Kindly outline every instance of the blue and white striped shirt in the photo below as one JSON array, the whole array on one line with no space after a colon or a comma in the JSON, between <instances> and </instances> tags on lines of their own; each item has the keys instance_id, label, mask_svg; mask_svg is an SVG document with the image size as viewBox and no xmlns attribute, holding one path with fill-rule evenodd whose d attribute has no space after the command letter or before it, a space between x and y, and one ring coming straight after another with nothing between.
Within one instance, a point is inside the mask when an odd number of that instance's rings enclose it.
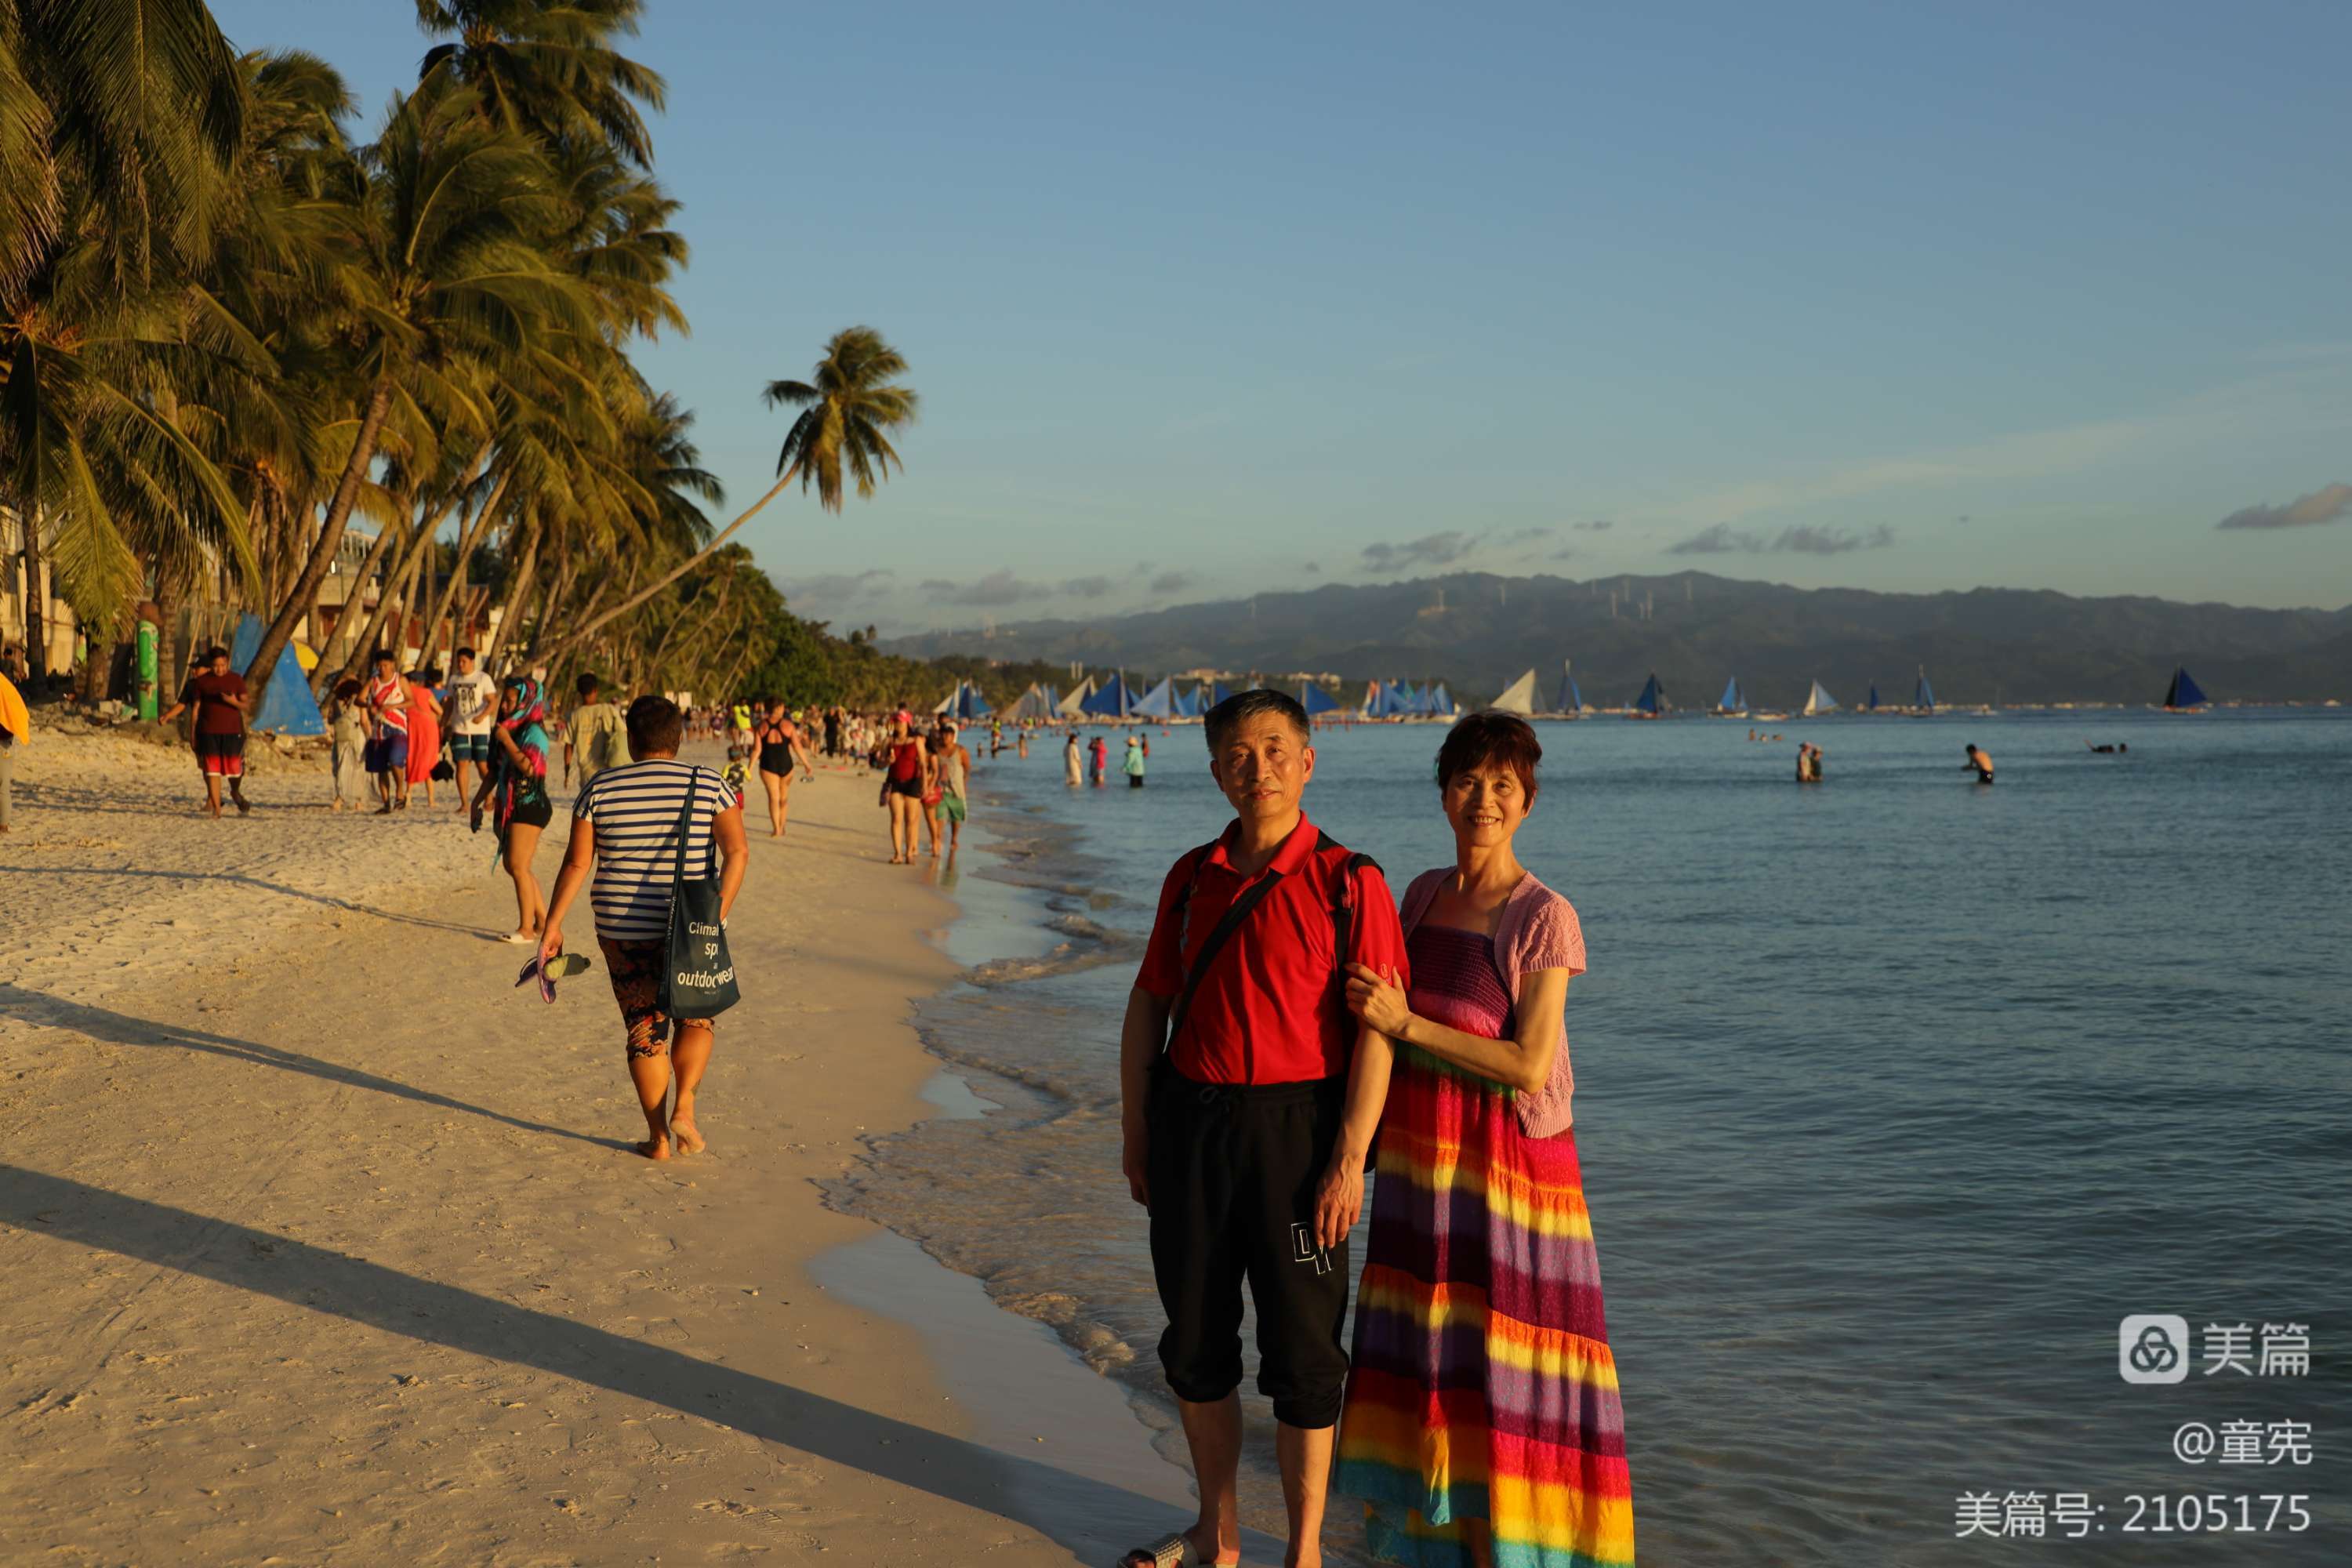
<instances>
[{"instance_id":1,"label":"blue and white striped shirt","mask_svg":"<svg viewBox=\"0 0 2352 1568\"><path fill-rule=\"evenodd\" d=\"M593 823L597 856L590 896L599 935L619 941L652 941L665 938L669 926L672 886L677 865L677 821L691 789L695 805L687 842L684 876L693 879L709 876L716 865L713 818L736 804L734 795L713 769L668 758L622 764L598 773L579 796L573 806L573 824Z\"/></svg>"}]
</instances>

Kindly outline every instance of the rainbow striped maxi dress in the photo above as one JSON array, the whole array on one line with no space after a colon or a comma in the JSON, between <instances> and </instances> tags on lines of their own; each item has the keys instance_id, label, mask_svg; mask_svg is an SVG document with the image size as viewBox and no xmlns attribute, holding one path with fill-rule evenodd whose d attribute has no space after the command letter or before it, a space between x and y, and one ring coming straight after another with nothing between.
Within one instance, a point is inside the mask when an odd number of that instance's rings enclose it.
<instances>
[{"instance_id":1,"label":"rainbow striped maxi dress","mask_svg":"<svg viewBox=\"0 0 2352 1568\"><path fill-rule=\"evenodd\" d=\"M1606 1334L1597 1260L1572 1131L1540 1140L1523 1135L1509 1091L1400 1045L1381 1127L1370 1236L1356 1305L1353 1363L1339 1434L1333 1490L1367 1501L1367 1541L1377 1560L1429 1568L1615 1568L1634 1563L1633 1523L1618 1385ZM1492 945L1475 933L1423 926L1412 934L1413 1011L1496 1038L1508 1024L1507 992L1498 1009L1465 944L1484 944L1476 958L1493 974Z\"/></svg>"}]
</instances>

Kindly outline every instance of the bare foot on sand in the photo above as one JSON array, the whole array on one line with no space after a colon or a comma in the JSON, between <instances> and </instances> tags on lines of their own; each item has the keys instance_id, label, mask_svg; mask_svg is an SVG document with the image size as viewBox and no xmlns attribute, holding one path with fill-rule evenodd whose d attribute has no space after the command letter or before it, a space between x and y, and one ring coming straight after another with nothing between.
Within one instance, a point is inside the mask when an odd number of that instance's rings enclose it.
<instances>
[{"instance_id":1,"label":"bare foot on sand","mask_svg":"<svg viewBox=\"0 0 2352 1568\"><path fill-rule=\"evenodd\" d=\"M690 1117L673 1116L669 1123L669 1132L676 1141L680 1152L688 1156L704 1152L708 1145Z\"/></svg>"},{"instance_id":2,"label":"bare foot on sand","mask_svg":"<svg viewBox=\"0 0 2352 1568\"><path fill-rule=\"evenodd\" d=\"M671 1143L667 1136L658 1134L631 1146L633 1152L650 1160L658 1161L668 1161L672 1156Z\"/></svg>"}]
</instances>

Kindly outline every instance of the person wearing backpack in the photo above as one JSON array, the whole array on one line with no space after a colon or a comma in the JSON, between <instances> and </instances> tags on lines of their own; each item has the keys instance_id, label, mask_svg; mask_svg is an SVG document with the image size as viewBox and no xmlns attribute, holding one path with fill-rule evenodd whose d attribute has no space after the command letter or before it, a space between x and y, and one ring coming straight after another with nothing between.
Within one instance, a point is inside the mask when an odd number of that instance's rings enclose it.
<instances>
[{"instance_id":1,"label":"person wearing backpack","mask_svg":"<svg viewBox=\"0 0 2352 1568\"><path fill-rule=\"evenodd\" d=\"M1122 1167L1132 1198L1148 1208L1154 1275L1170 1323L1158 1347L1192 1453L1201 1502L1193 1526L1128 1554L1127 1566L1236 1563L1244 1283L1257 1310L1258 1388L1273 1404L1294 1560L1315 1560L1349 1360L1341 1339L1348 1302L1348 1235L1359 1214L1376 1116L1347 1120L1347 1076L1363 1028L1347 1009L1343 969L1350 961L1404 973L1408 960L1393 899L1378 866L1320 833L1299 806L1316 763L1307 716L1290 696L1260 688L1232 696L1205 717L1212 773L1236 816L1221 838L1181 857L1165 879L1151 937L1128 1006L1121 1039Z\"/></svg>"},{"instance_id":2,"label":"person wearing backpack","mask_svg":"<svg viewBox=\"0 0 2352 1568\"><path fill-rule=\"evenodd\" d=\"M566 730L564 747L565 777L569 783L576 768L580 790L583 793L599 773L628 761L624 717L620 708L602 695L600 679L592 673L582 673L575 681L578 701Z\"/></svg>"}]
</instances>

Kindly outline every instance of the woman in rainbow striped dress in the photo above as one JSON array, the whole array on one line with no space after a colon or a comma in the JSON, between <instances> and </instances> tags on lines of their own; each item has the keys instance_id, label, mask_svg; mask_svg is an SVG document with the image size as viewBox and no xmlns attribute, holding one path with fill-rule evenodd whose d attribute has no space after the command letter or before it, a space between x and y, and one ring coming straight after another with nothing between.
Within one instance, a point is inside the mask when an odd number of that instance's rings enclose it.
<instances>
[{"instance_id":1,"label":"woman in rainbow striped dress","mask_svg":"<svg viewBox=\"0 0 2352 1568\"><path fill-rule=\"evenodd\" d=\"M1612 1568L1634 1563L1633 1516L1618 1385L1605 1330L1598 1265L1569 1114L1571 1080L1561 1020L1569 980L1586 966L1575 910L1517 862L1511 839L1535 802L1540 747L1528 725L1508 715L1475 714L1454 726L1438 753L1438 784L1457 842L1457 864L1416 878L1402 900L1412 981L1351 965L1349 1006L1375 1034L1359 1053L1349 1089L1349 1134L1380 1119L1370 1240L1357 1299L1353 1365L1339 1431L1333 1491L1366 1501L1368 1542L1381 1562L1465 1568Z\"/></svg>"}]
</instances>

